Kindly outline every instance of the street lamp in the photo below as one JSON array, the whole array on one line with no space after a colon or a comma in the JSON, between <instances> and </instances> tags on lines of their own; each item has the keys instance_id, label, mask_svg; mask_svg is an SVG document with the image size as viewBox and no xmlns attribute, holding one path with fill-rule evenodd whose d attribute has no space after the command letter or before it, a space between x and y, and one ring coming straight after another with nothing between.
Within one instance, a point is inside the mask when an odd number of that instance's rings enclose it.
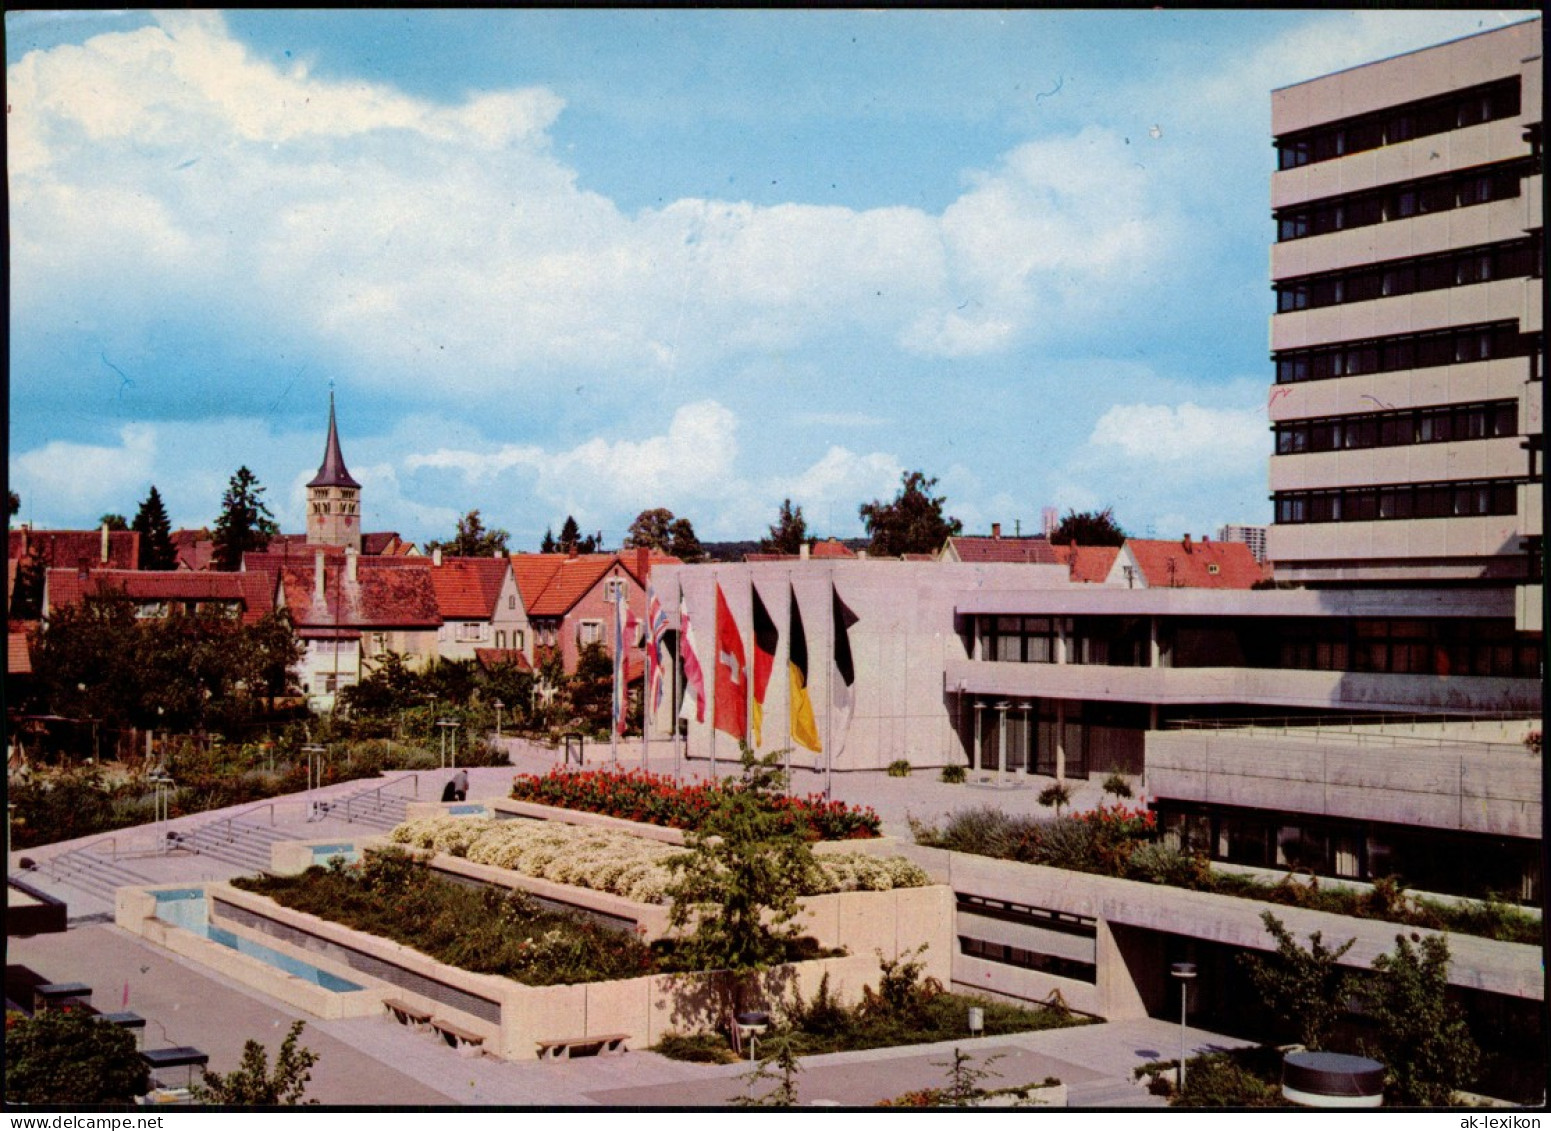
<instances>
[{"instance_id":1,"label":"street lamp","mask_svg":"<svg viewBox=\"0 0 1551 1131\"><path fill-rule=\"evenodd\" d=\"M501 713L505 705L498 697L493 704L497 717L497 735L498 739L502 737L502 718Z\"/></svg>"},{"instance_id":2,"label":"street lamp","mask_svg":"<svg viewBox=\"0 0 1551 1131\"><path fill-rule=\"evenodd\" d=\"M1172 963L1171 970L1172 976L1179 981L1181 992L1181 1027L1179 1072L1178 1076L1179 1092L1183 1098L1186 1085L1186 1049L1187 1045L1186 1022L1189 983L1197 977L1197 968L1195 963L1187 962Z\"/></svg>"},{"instance_id":3,"label":"street lamp","mask_svg":"<svg viewBox=\"0 0 1551 1131\"><path fill-rule=\"evenodd\" d=\"M447 738L449 727L452 731L451 767L456 769L456 729L460 724L455 720L447 718L440 718L435 725L441 730L441 768L447 768Z\"/></svg>"},{"instance_id":4,"label":"street lamp","mask_svg":"<svg viewBox=\"0 0 1551 1131\"><path fill-rule=\"evenodd\" d=\"M310 795L315 787L321 786L321 776L325 747L317 744L304 744L301 749L307 758L307 787ZM317 803L315 798L311 798L310 816L316 816ZM316 761L316 774L313 770Z\"/></svg>"}]
</instances>

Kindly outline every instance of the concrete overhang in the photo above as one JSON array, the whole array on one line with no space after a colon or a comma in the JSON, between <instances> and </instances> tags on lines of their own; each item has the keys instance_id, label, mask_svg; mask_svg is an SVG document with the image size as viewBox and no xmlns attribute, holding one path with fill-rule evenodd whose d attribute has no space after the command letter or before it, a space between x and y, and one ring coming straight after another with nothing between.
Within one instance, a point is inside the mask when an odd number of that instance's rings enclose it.
<instances>
[{"instance_id":1,"label":"concrete overhang","mask_svg":"<svg viewBox=\"0 0 1551 1131\"><path fill-rule=\"evenodd\" d=\"M1510 588L1486 590L1395 589L1391 590L1216 590L1173 588L1134 589L1085 586L1066 589L1028 589L967 593L954 604L958 615L1137 615L1209 617L1512 618L1515 614L1514 591Z\"/></svg>"}]
</instances>

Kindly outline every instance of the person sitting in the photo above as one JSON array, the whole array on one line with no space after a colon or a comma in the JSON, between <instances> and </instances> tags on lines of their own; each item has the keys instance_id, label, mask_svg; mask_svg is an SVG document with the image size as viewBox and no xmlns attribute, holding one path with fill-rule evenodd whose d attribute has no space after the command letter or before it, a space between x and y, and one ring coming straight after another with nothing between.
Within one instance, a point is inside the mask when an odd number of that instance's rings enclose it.
<instances>
[{"instance_id":1,"label":"person sitting","mask_svg":"<svg viewBox=\"0 0 1551 1131\"><path fill-rule=\"evenodd\" d=\"M449 802L457 800L457 792L455 784L453 780L449 780L444 787L440 800L443 802Z\"/></svg>"}]
</instances>

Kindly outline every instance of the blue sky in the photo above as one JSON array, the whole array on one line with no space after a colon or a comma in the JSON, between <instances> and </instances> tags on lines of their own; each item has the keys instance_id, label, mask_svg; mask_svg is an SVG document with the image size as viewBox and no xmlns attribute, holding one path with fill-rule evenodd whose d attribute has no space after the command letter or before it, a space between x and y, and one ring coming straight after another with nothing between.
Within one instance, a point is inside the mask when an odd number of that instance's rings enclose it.
<instances>
[{"instance_id":1,"label":"blue sky","mask_svg":"<svg viewBox=\"0 0 1551 1131\"><path fill-rule=\"evenodd\" d=\"M210 524L236 466L252 467L284 529L304 527L304 484L318 468L332 383L348 466L364 487L365 526L420 540L451 535L457 515L475 507L528 550L569 514L616 545L639 510L666 505L708 539L759 537L791 496L817 534L859 535L858 504L894 495L903 470L925 469L968 530L1038 528L1042 508L1112 507L1130 531L1163 537L1267 519L1269 93L1273 88L1525 18L1527 11L1038 12L389 11L6 14L11 247L10 481L37 526L88 526L106 511L131 515L155 483L176 525Z\"/></svg>"}]
</instances>

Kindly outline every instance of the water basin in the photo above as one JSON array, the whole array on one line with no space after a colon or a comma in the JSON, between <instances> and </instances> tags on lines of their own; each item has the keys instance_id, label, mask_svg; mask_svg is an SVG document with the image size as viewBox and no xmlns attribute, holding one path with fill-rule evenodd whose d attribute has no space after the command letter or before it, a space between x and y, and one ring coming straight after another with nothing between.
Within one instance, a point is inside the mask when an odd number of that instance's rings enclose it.
<instances>
[{"instance_id":1,"label":"water basin","mask_svg":"<svg viewBox=\"0 0 1551 1131\"><path fill-rule=\"evenodd\" d=\"M209 922L207 901L202 889L179 889L155 892L157 918L174 926L246 955L331 992L346 993L360 990L364 987L243 936Z\"/></svg>"}]
</instances>

